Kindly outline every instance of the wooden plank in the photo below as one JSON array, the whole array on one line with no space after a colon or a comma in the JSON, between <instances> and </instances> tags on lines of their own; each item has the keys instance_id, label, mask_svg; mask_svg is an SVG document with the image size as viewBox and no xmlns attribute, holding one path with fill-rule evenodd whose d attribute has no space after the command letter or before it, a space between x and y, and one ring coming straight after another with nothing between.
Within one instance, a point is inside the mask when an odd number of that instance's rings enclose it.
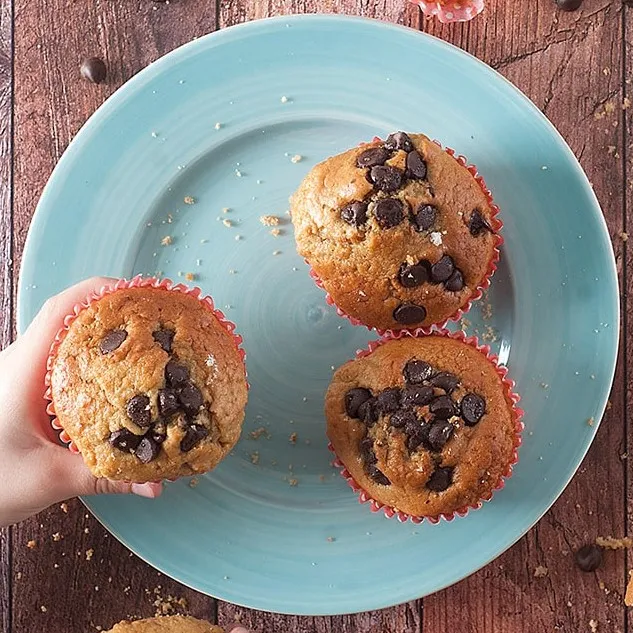
<instances>
[{"instance_id":1,"label":"wooden plank","mask_svg":"<svg viewBox=\"0 0 633 633\"><path fill-rule=\"evenodd\" d=\"M599 630L624 631L624 608L615 591L623 591L624 557L622 553L609 553L601 570L595 574L581 573L573 563L573 549L605 533L623 534L625 527L622 454L624 450L623 409L625 374L621 363L612 394L612 409L608 412L593 447L574 480L557 504L527 537L491 565L465 581L424 601L424 631L455 630L466 633L512 633L539 631L590 631L589 620L597 621ZM622 20L620 3L610 3L605 0L586 0L583 11L572 13L555 12L553 2L515 3L498 0L487 2L487 15L466 25L440 26L435 22L425 22L425 29L457 44L496 67L531 98L556 125L580 159L601 202L622 271L622 243L618 236L623 224L622 45ZM546 576L534 576L538 567L547 568Z\"/></svg>"},{"instance_id":2,"label":"wooden plank","mask_svg":"<svg viewBox=\"0 0 633 633\"><path fill-rule=\"evenodd\" d=\"M168 4L148 0L80 3L52 0L38 2L15 0L15 121L14 260L17 269L30 219L42 189L59 157L79 128L98 105L127 79L156 58L183 43L216 28L215 4L203 0L173 1ZM35 630L79 632L96 630L96 626L108 627L122 618L154 615L157 608L152 603L159 597L173 596L185 599L190 613L213 620L216 616L215 601L168 580L130 554L93 520L85 518L86 511L75 501L67 515L57 507L13 529L13 628L2 633L31 633ZM106 59L109 80L103 85L92 85L81 79L78 71L82 58L95 55ZM39 543L37 549L30 550L26 545L33 538ZM92 559L86 561L86 551L95 550ZM57 533L64 537L56 542L52 536Z\"/></svg>"}]
</instances>

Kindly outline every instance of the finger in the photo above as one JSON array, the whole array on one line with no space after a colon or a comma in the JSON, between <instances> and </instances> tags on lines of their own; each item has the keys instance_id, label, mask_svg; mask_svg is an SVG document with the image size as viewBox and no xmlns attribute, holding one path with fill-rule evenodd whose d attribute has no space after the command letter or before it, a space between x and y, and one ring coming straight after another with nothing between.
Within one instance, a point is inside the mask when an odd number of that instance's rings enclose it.
<instances>
[{"instance_id":1,"label":"finger","mask_svg":"<svg viewBox=\"0 0 633 633\"><path fill-rule=\"evenodd\" d=\"M231 628L227 629L227 633L249 633L251 632L247 629L238 624Z\"/></svg>"}]
</instances>

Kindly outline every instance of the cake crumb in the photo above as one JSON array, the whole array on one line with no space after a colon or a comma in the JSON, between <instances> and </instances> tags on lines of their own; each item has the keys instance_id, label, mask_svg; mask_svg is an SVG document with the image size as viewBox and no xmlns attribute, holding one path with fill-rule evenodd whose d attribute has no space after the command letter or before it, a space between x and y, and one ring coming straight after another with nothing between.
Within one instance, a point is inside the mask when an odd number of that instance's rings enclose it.
<instances>
[{"instance_id":1,"label":"cake crumb","mask_svg":"<svg viewBox=\"0 0 633 633\"><path fill-rule=\"evenodd\" d=\"M242 238L242 236L238 234L238 235L235 236L235 240L238 241L240 241Z\"/></svg>"},{"instance_id":2,"label":"cake crumb","mask_svg":"<svg viewBox=\"0 0 633 633\"><path fill-rule=\"evenodd\" d=\"M41 606L40 607L41 612L46 613L48 610L46 606L43 605Z\"/></svg>"},{"instance_id":3,"label":"cake crumb","mask_svg":"<svg viewBox=\"0 0 633 633\"><path fill-rule=\"evenodd\" d=\"M187 272L185 275L186 280L189 281L194 281L196 278L196 274L191 272Z\"/></svg>"},{"instance_id":4,"label":"cake crumb","mask_svg":"<svg viewBox=\"0 0 633 633\"><path fill-rule=\"evenodd\" d=\"M295 478L290 478L288 481L290 486L292 487L296 487L298 484L298 480Z\"/></svg>"},{"instance_id":5,"label":"cake crumb","mask_svg":"<svg viewBox=\"0 0 633 633\"><path fill-rule=\"evenodd\" d=\"M598 623L596 620L592 619L589 620L589 625L591 632L592 633L597 633L598 629Z\"/></svg>"},{"instance_id":6,"label":"cake crumb","mask_svg":"<svg viewBox=\"0 0 633 633\"><path fill-rule=\"evenodd\" d=\"M624 600L625 606L629 607L633 606L633 570L629 570L629 577L626 589Z\"/></svg>"},{"instance_id":7,"label":"cake crumb","mask_svg":"<svg viewBox=\"0 0 633 633\"><path fill-rule=\"evenodd\" d=\"M633 548L633 538L629 537L618 538L610 536L603 537L599 535L595 540L596 545L605 549L616 550Z\"/></svg>"},{"instance_id":8,"label":"cake crumb","mask_svg":"<svg viewBox=\"0 0 633 633\"><path fill-rule=\"evenodd\" d=\"M622 110L627 110L631 105L631 100L627 97L625 97L622 102Z\"/></svg>"},{"instance_id":9,"label":"cake crumb","mask_svg":"<svg viewBox=\"0 0 633 633\"><path fill-rule=\"evenodd\" d=\"M589 426L593 426L595 421L594 418L595 417L591 417L587 419L587 425Z\"/></svg>"},{"instance_id":10,"label":"cake crumb","mask_svg":"<svg viewBox=\"0 0 633 633\"><path fill-rule=\"evenodd\" d=\"M225 207L221 210L223 214L226 214L230 212L232 210L228 207Z\"/></svg>"},{"instance_id":11,"label":"cake crumb","mask_svg":"<svg viewBox=\"0 0 633 633\"><path fill-rule=\"evenodd\" d=\"M291 157L291 162L295 164L300 162L303 158L300 154L296 154Z\"/></svg>"},{"instance_id":12,"label":"cake crumb","mask_svg":"<svg viewBox=\"0 0 633 633\"><path fill-rule=\"evenodd\" d=\"M257 451L255 451L250 454L250 460L253 465L257 465L259 462L259 452Z\"/></svg>"},{"instance_id":13,"label":"cake crumb","mask_svg":"<svg viewBox=\"0 0 633 633\"><path fill-rule=\"evenodd\" d=\"M35 549L37 546L37 541L35 540L29 540L27 543L27 548L31 549Z\"/></svg>"},{"instance_id":14,"label":"cake crumb","mask_svg":"<svg viewBox=\"0 0 633 633\"><path fill-rule=\"evenodd\" d=\"M52 537L53 541L57 542L61 540L62 537L60 533L58 532L57 532L52 535Z\"/></svg>"},{"instance_id":15,"label":"cake crumb","mask_svg":"<svg viewBox=\"0 0 633 633\"><path fill-rule=\"evenodd\" d=\"M94 554L94 550L91 548L85 551L85 559L89 562L92 558Z\"/></svg>"},{"instance_id":16,"label":"cake crumb","mask_svg":"<svg viewBox=\"0 0 633 633\"><path fill-rule=\"evenodd\" d=\"M232 221L226 218L225 217L222 221L223 225L227 227L232 227L233 225Z\"/></svg>"},{"instance_id":17,"label":"cake crumb","mask_svg":"<svg viewBox=\"0 0 633 633\"><path fill-rule=\"evenodd\" d=\"M196 488L199 483L199 479L196 477L192 477L188 484L191 489Z\"/></svg>"},{"instance_id":18,"label":"cake crumb","mask_svg":"<svg viewBox=\"0 0 633 633\"><path fill-rule=\"evenodd\" d=\"M270 439L271 436L265 427L260 427L249 433L250 438L254 440L258 440L260 437L264 436L265 439Z\"/></svg>"},{"instance_id":19,"label":"cake crumb","mask_svg":"<svg viewBox=\"0 0 633 633\"><path fill-rule=\"evenodd\" d=\"M289 442L294 445L296 444L297 440L297 434L298 433L294 432L290 434L289 438Z\"/></svg>"},{"instance_id":20,"label":"cake crumb","mask_svg":"<svg viewBox=\"0 0 633 633\"><path fill-rule=\"evenodd\" d=\"M220 130L222 126L222 123L220 122L216 122L214 126L214 127L216 130Z\"/></svg>"},{"instance_id":21,"label":"cake crumb","mask_svg":"<svg viewBox=\"0 0 633 633\"><path fill-rule=\"evenodd\" d=\"M288 98L287 96L283 95L280 100L282 104L283 103L287 103L289 99Z\"/></svg>"},{"instance_id":22,"label":"cake crumb","mask_svg":"<svg viewBox=\"0 0 633 633\"><path fill-rule=\"evenodd\" d=\"M87 534L89 533L89 528L87 527L85 528L84 529L84 533Z\"/></svg>"},{"instance_id":23,"label":"cake crumb","mask_svg":"<svg viewBox=\"0 0 633 633\"><path fill-rule=\"evenodd\" d=\"M482 304L481 309L481 314L483 319L485 320L489 320L492 316L492 306L490 303L486 302Z\"/></svg>"},{"instance_id":24,"label":"cake crumb","mask_svg":"<svg viewBox=\"0 0 633 633\"><path fill-rule=\"evenodd\" d=\"M482 335L482 340L489 343L498 341L497 340L497 335L493 327L488 325Z\"/></svg>"},{"instance_id":25,"label":"cake crumb","mask_svg":"<svg viewBox=\"0 0 633 633\"><path fill-rule=\"evenodd\" d=\"M534 576L535 578L539 578L546 577L548 574L548 568L540 565L538 566L537 566L534 572Z\"/></svg>"},{"instance_id":26,"label":"cake crumb","mask_svg":"<svg viewBox=\"0 0 633 633\"><path fill-rule=\"evenodd\" d=\"M236 169L235 171L235 175L240 178L241 178L243 174L242 173L239 169Z\"/></svg>"},{"instance_id":27,"label":"cake crumb","mask_svg":"<svg viewBox=\"0 0 633 633\"><path fill-rule=\"evenodd\" d=\"M272 237L277 237L281 234L281 230L278 228L274 228L270 230L270 235L274 236Z\"/></svg>"},{"instance_id":28,"label":"cake crumb","mask_svg":"<svg viewBox=\"0 0 633 633\"><path fill-rule=\"evenodd\" d=\"M623 231L619 233L619 236L623 242L627 242L628 240L628 233Z\"/></svg>"},{"instance_id":29,"label":"cake crumb","mask_svg":"<svg viewBox=\"0 0 633 633\"><path fill-rule=\"evenodd\" d=\"M281 251L277 250L275 251L273 251L272 255L275 256L277 256L281 254Z\"/></svg>"},{"instance_id":30,"label":"cake crumb","mask_svg":"<svg viewBox=\"0 0 633 633\"><path fill-rule=\"evenodd\" d=\"M191 196L185 196L183 200L185 204L190 205L191 205L195 204L196 200Z\"/></svg>"},{"instance_id":31,"label":"cake crumb","mask_svg":"<svg viewBox=\"0 0 633 633\"><path fill-rule=\"evenodd\" d=\"M169 235L167 235L161 239L161 245L166 246L172 244L173 240L171 236Z\"/></svg>"},{"instance_id":32,"label":"cake crumb","mask_svg":"<svg viewBox=\"0 0 633 633\"><path fill-rule=\"evenodd\" d=\"M68 512L68 506L66 503L62 503L60 506L61 511L67 514Z\"/></svg>"},{"instance_id":33,"label":"cake crumb","mask_svg":"<svg viewBox=\"0 0 633 633\"><path fill-rule=\"evenodd\" d=\"M265 226L276 226L280 223L280 219L278 216L272 215L264 215L259 218L261 223Z\"/></svg>"},{"instance_id":34,"label":"cake crumb","mask_svg":"<svg viewBox=\"0 0 633 633\"><path fill-rule=\"evenodd\" d=\"M22 572L18 571L16 574L16 578L17 580L21 580L22 578Z\"/></svg>"},{"instance_id":35,"label":"cake crumb","mask_svg":"<svg viewBox=\"0 0 633 633\"><path fill-rule=\"evenodd\" d=\"M329 543L337 541L336 540L336 538L332 536L328 536L326 539Z\"/></svg>"}]
</instances>

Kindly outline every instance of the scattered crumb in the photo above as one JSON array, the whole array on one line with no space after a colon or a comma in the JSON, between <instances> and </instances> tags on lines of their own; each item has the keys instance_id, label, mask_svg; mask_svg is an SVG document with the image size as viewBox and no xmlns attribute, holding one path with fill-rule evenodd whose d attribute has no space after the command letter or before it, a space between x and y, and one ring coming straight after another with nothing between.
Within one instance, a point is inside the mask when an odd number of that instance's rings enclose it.
<instances>
[{"instance_id":1,"label":"scattered crumb","mask_svg":"<svg viewBox=\"0 0 633 633\"><path fill-rule=\"evenodd\" d=\"M326 480L326 479L325 475L321 474L320 476L319 474L319 479L321 482L325 482Z\"/></svg>"},{"instance_id":2,"label":"scattered crumb","mask_svg":"<svg viewBox=\"0 0 633 633\"><path fill-rule=\"evenodd\" d=\"M549 387L549 385L547 383L543 382L540 383L541 388L546 389L550 388Z\"/></svg>"},{"instance_id":3,"label":"scattered crumb","mask_svg":"<svg viewBox=\"0 0 633 633\"><path fill-rule=\"evenodd\" d=\"M627 242L628 240L628 233L623 231L619 233L619 236L623 242Z\"/></svg>"},{"instance_id":4,"label":"scattered crumb","mask_svg":"<svg viewBox=\"0 0 633 633\"><path fill-rule=\"evenodd\" d=\"M168 236L163 237L161 241L161 245L166 246L172 244L173 241L171 236L170 235L166 235Z\"/></svg>"},{"instance_id":5,"label":"scattered crumb","mask_svg":"<svg viewBox=\"0 0 633 633\"><path fill-rule=\"evenodd\" d=\"M300 162L301 161L303 157L301 155L297 154L296 154L291 157L291 162L295 164Z\"/></svg>"},{"instance_id":6,"label":"scattered crumb","mask_svg":"<svg viewBox=\"0 0 633 633\"><path fill-rule=\"evenodd\" d=\"M185 196L183 200L185 204L191 205L195 204L196 200L191 196Z\"/></svg>"},{"instance_id":7,"label":"scattered crumb","mask_svg":"<svg viewBox=\"0 0 633 633\"><path fill-rule=\"evenodd\" d=\"M236 169L235 171L235 175L240 178L241 178L243 174L242 173L240 170Z\"/></svg>"},{"instance_id":8,"label":"scattered crumb","mask_svg":"<svg viewBox=\"0 0 633 633\"><path fill-rule=\"evenodd\" d=\"M336 540L336 538L332 536L329 536L325 539L329 542L335 542Z\"/></svg>"},{"instance_id":9,"label":"scattered crumb","mask_svg":"<svg viewBox=\"0 0 633 633\"><path fill-rule=\"evenodd\" d=\"M591 632L592 633L596 633L598 630L598 622L595 620L591 619L590 621L589 619L589 625Z\"/></svg>"},{"instance_id":10,"label":"scattered crumb","mask_svg":"<svg viewBox=\"0 0 633 633\"><path fill-rule=\"evenodd\" d=\"M595 421L594 418L595 417L591 417L587 419L587 423L589 426L593 426Z\"/></svg>"},{"instance_id":11,"label":"scattered crumb","mask_svg":"<svg viewBox=\"0 0 633 633\"><path fill-rule=\"evenodd\" d=\"M225 208L222 208L222 213L225 214L229 213L231 209L227 207L223 207Z\"/></svg>"},{"instance_id":12,"label":"scattered crumb","mask_svg":"<svg viewBox=\"0 0 633 633\"><path fill-rule=\"evenodd\" d=\"M490 303L486 302L482 304L481 309L481 314L483 319L485 320L489 320L492 316L492 306Z\"/></svg>"},{"instance_id":13,"label":"scattered crumb","mask_svg":"<svg viewBox=\"0 0 633 633\"><path fill-rule=\"evenodd\" d=\"M459 320L460 328L465 331L466 329L470 327L471 323L468 318L463 317Z\"/></svg>"},{"instance_id":14,"label":"scattered crumb","mask_svg":"<svg viewBox=\"0 0 633 633\"><path fill-rule=\"evenodd\" d=\"M60 506L60 508L63 512L67 514L68 512L68 506L66 503L62 503Z\"/></svg>"},{"instance_id":15,"label":"scattered crumb","mask_svg":"<svg viewBox=\"0 0 633 633\"><path fill-rule=\"evenodd\" d=\"M286 95L282 96L280 100L282 104L283 103L287 103L289 99L287 98L289 97L285 96Z\"/></svg>"},{"instance_id":16,"label":"scattered crumb","mask_svg":"<svg viewBox=\"0 0 633 633\"><path fill-rule=\"evenodd\" d=\"M265 226L276 226L280 223L280 219L278 216L272 215L264 215L259 218L261 223Z\"/></svg>"},{"instance_id":17,"label":"scattered crumb","mask_svg":"<svg viewBox=\"0 0 633 633\"><path fill-rule=\"evenodd\" d=\"M94 552L95 551L91 548L85 551L85 558L88 562L89 561L92 559Z\"/></svg>"},{"instance_id":18,"label":"scattered crumb","mask_svg":"<svg viewBox=\"0 0 633 633\"><path fill-rule=\"evenodd\" d=\"M271 436L265 427L260 427L255 430L250 432L249 434L250 438L254 440L258 440L260 437L264 436L265 439L270 439Z\"/></svg>"},{"instance_id":19,"label":"scattered crumb","mask_svg":"<svg viewBox=\"0 0 633 633\"><path fill-rule=\"evenodd\" d=\"M496 342L497 340L497 334L492 326L487 326L485 330L482 335L482 340L486 342Z\"/></svg>"},{"instance_id":20,"label":"scattered crumb","mask_svg":"<svg viewBox=\"0 0 633 633\"><path fill-rule=\"evenodd\" d=\"M52 535L52 537L53 541L58 542L56 541L60 541L62 537L60 533L58 532L57 532Z\"/></svg>"},{"instance_id":21,"label":"scattered crumb","mask_svg":"<svg viewBox=\"0 0 633 633\"><path fill-rule=\"evenodd\" d=\"M633 606L633 570L629 570L629 577L626 589L624 600L625 605L629 607Z\"/></svg>"},{"instance_id":22,"label":"scattered crumb","mask_svg":"<svg viewBox=\"0 0 633 633\"><path fill-rule=\"evenodd\" d=\"M432 232L429 237L430 240L433 245L438 246L442 245L442 235L441 233L436 231L437 232Z\"/></svg>"},{"instance_id":23,"label":"scattered crumb","mask_svg":"<svg viewBox=\"0 0 633 633\"><path fill-rule=\"evenodd\" d=\"M21 580L22 578L22 572L18 571L16 574L16 578L17 580Z\"/></svg>"},{"instance_id":24,"label":"scattered crumb","mask_svg":"<svg viewBox=\"0 0 633 633\"><path fill-rule=\"evenodd\" d=\"M222 221L223 225L227 227L232 227L233 224L232 221L226 218L225 217Z\"/></svg>"},{"instance_id":25,"label":"scattered crumb","mask_svg":"<svg viewBox=\"0 0 633 633\"><path fill-rule=\"evenodd\" d=\"M622 109L624 110L628 109L631 105L631 100L627 97L625 97L622 102Z\"/></svg>"},{"instance_id":26,"label":"scattered crumb","mask_svg":"<svg viewBox=\"0 0 633 633\"><path fill-rule=\"evenodd\" d=\"M203 244L208 243L209 240L204 238L200 240L200 243Z\"/></svg>"},{"instance_id":27,"label":"scattered crumb","mask_svg":"<svg viewBox=\"0 0 633 633\"><path fill-rule=\"evenodd\" d=\"M61 566L59 564L55 563L54 563L53 567L55 568L53 569L57 569Z\"/></svg>"},{"instance_id":28,"label":"scattered crumb","mask_svg":"<svg viewBox=\"0 0 633 633\"><path fill-rule=\"evenodd\" d=\"M159 616L172 615L176 613L185 612L188 608L188 601L183 597L180 598L170 595L164 597L161 595L162 587L159 585L151 591L147 589L145 591L148 596L155 596L152 605L156 608L155 616Z\"/></svg>"},{"instance_id":29,"label":"scattered crumb","mask_svg":"<svg viewBox=\"0 0 633 633\"><path fill-rule=\"evenodd\" d=\"M603 537L599 536L595 540L596 545L606 549L614 550L627 549L633 548L633 538L629 537L618 538L610 536Z\"/></svg>"},{"instance_id":30,"label":"scattered crumb","mask_svg":"<svg viewBox=\"0 0 633 633\"><path fill-rule=\"evenodd\" d=\"M290 434L289 438L289 442L294 445L297 441L297 434L298 433L294 432Z\"/></svg>"},{"instance_id":31,"label":"scattered crumb","mask_svg":"<svg viewBox=\"0 0 633 633\"><path fill-rule=\"evenodd\" d=\"M272 252L273 256L277 256L281 254L281 251L277 250Z\"/></svg>"},{"instance_id":32,"label":"scattered crumb","mask_svg":"<svg viewBox=\"0 0 633 633\"><path fill-rule=\"evenodd\" d=\"M48 610L46 606L43 605L41 606L40 607L41 612L46 613Z\"/></svg>"},{"instance_id":33,"label":"scattered crumb","mask_svg":"<svg viewBox=\"0 0 633 633\"><path fill-rule=\"evenodd\" d=\"M216 130L220 130L222 126L222 123L218 122L216 122L214 126L214 127Z\"/></svg>"},{"instance_id":34,"label":"scattered crumb","mask_svg":"<svg viewBox=\"0 0 633 633\"><path fill-rule=\"evenodd\" d=\"M295 478L290 478L288 481L290 486L292 487L296 487L298 484L298 480Z\"/></svg>"},{"instance_id":35,"label":"scattered crumb","mask_svg":"<svg viewBox=\"0 0 633 633\"><path fill-rule=\"evenodd\" d=\"M37 541L35 540L29 540L27 543L27 547L30 549L35 549L37 546Z\"/></svg>"},{"instance_id":36,"label":"scattered crumb","mask_svg":"<svg viewBox=\"0 0 633 633\"><path fill-rule=\"evenodd\" d=\"M229 269L229 274L233 275L237 273L238 272L234 269Z\"/></svg>"},{"instance_id":37,"label":"scattered crumb","mask_svg":"<svg viewBox=\"0 0 633 633\"><path fill-rule=\"evenodd\" d=\"M238 234L238 235L235 236L235 240L238 241L240 241L242 238L242 236Z\"/></svg>"},{"instance_id":38,"label":"scattered crumb","mask_svg":"<svg viewBox=\"0 0 633 633\"><path fill-rule=\"evenodd\" d=\"M252 464L257 465L259 462L259 452L257 451L255 451L250 454L250 460Z\"/></svg>"},{"instance_id":39,"label":"scattered crumb","mask_svg":"<svg viewBox=\"0 0 633 633\"><path fill-rule=\"evenodd\" d=\"M196 274L191 272L187 272L185 275L186 280L190 281L194 281L196 278Z\"/></svg>"},{"instance_id":40,"label":"scattered crumb","mask_svg":"<svg viewBox=\"0 0 633 633\"><path fill-rule=\"evenodd\" d=\"M548 575L548 568L543 566L538 565L540 566L537 566L534 572L534 577L536 578L540 578L544 577Z\"/></svg>"},{"instance_id":41,"label":"scattered crumb","mask_svg":"<svg viewBox=\"0 0 633 633\"><path fill-rule=\"evenodd\" d=\"M84 533L87 534L89 533L89 528L87 527L85 528L84 529Z\"/></svg>"},{"instance_id":42,"label":"scattered crumb","mask_svg":"<svg viewBox=\"0 0 633 633\"><path fill-rule=\"evenodd\" d=\"M195 488L199 483L199 481L197 477L193 477L189 482L188 484L190 488Z\"/></svg>"}]
</instances>

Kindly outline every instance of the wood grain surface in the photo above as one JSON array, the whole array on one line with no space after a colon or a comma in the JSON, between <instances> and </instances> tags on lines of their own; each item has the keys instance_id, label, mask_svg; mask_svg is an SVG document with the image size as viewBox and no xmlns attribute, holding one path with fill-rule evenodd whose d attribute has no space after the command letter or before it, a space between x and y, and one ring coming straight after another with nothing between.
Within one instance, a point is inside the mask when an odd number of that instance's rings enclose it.
<instances>
[{"instance_id":1,"label":"wood grain surface","mask_svg":"<svg viewBox=\"0 0 633 633\"><path fill-rule=\"evenodd\" d=\"M573 563L573 550L600 535L626 536L632 514L629 427L628 413L633 406L630 370L633 364L627 315L632 313L633 276L627 271L627 211L633 196L632 90L633 64L633 9L619 0L586 0L581 11L566 13L556 10L553 0L526 2L488 0L485 14L467 24L445 25L422 17L417 7L400 0L255 0L172 0L168 3L143 0L0 0L0 344L7 345L11 336L16 275L29 222L41 191L59 157L81 125L100 103L133 74L164 53L204 33L236 23L272 15L320 11L362 15L411 26L450 41L492 65L525 92L556 125L579 158L601 202L616 254L623 304L620 360L607 414L586 460L564 494L542 521L506 554L461 583L425 599L384 611L330 618L303 618L260 613L217 602L169 580L133 556L89 516L78 500L59 506L0 534L0 633L82 633L105 629L124 617L183 611L226 625L239 621L259 633L500 633L609 631L625 633L633 624L621 598L633 560L625 551L607 552L601 570L583 574ZM77 71L82 58L92 54L105 58L108 68L107 83L97 86L84 82Z\"/></svg>"}]
</instances>

